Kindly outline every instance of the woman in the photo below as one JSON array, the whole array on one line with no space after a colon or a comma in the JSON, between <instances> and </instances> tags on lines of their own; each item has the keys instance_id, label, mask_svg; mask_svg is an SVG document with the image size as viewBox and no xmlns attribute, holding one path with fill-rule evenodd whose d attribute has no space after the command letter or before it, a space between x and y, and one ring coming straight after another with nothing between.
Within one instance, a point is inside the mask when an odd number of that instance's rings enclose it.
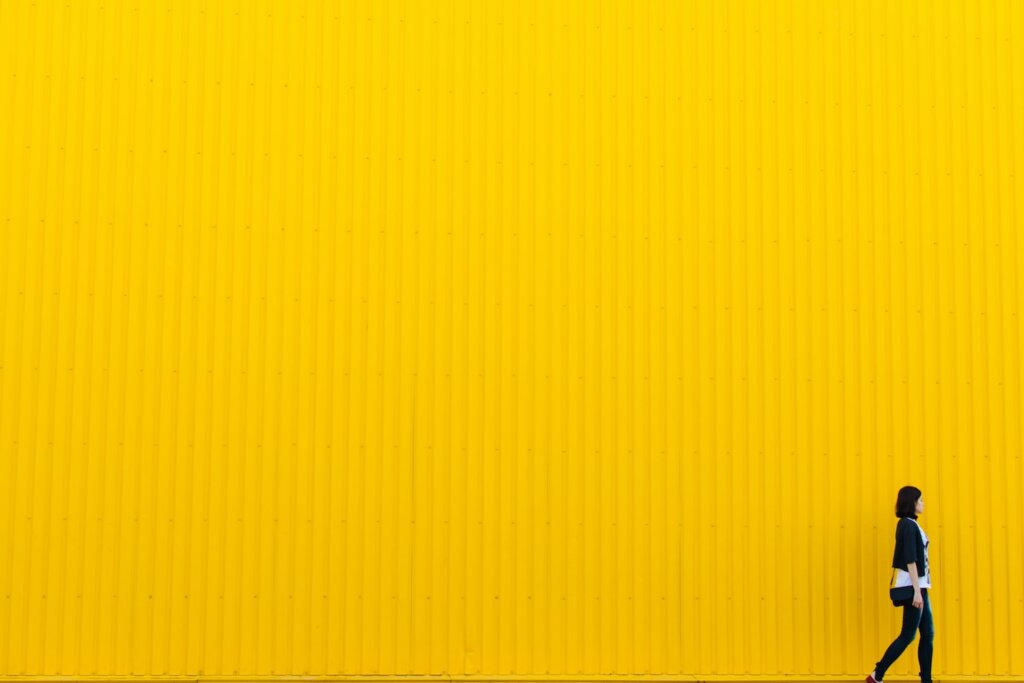
<instances>
[{"instance_id":1,"label":"woman","mask_svg":"<svg viewBox=\"0 0 1024 683\"><path fill-rule=\"evenodd\" d=\"M895 549L892 564L894 571L893 587L914 586L913 602L903 606L903 623L901 632L888 648L872 673L866 679L866 683L880 683L890 667L914 639L916 632L920 630L921 637L918 648L921 682L931 683L931 666L933 649L934 627L928 591L932 588L928 560L928 537L917 522L918 516L923 513L924 507L922 492L914 486L904 486L898 493L895 511L899 521L897 525Z\"/></svg>"}]
</instances>

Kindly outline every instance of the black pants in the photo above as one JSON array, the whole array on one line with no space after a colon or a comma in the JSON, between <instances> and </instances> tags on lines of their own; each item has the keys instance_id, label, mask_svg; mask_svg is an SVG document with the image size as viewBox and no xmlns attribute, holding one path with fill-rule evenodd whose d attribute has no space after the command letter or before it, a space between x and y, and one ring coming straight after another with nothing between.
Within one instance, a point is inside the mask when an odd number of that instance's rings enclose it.
<instances>
[{"instance_id":1,"label":"black pants","mask_svg":"<svg viewBox=\"0 0 1024 683\"><path fill-rule=\"evenodd\" d=\"M934 633L934 625L928 593L928 589L922 588L922 594L923 604L921 610L910 604L903 606L903 623L901 632L888 648L880 661L876 664L875 673L875 680L882 681L886 672L905 650L915 638L916 631L920 630L920 641L918 647L918 657L920 668L920 678L925 683L930 683Z\"/></svg>"}]
</instances>

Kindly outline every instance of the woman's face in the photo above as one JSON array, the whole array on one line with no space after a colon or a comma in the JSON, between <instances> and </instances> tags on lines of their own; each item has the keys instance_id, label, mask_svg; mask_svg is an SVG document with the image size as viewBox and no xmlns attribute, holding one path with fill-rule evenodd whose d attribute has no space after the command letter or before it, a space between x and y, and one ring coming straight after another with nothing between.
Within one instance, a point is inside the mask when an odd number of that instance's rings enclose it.
<instances>
[{"instance_id":1,"label":"woman's face","mask_svg":"<svg viewBox=\"0 0 1024 683\"><path fill-rule=\"evenodd\" d=\"M917 500L915 508L915 513L918 515L922 514L924 510L923 496Z\"/></svg>"}]
</instances>

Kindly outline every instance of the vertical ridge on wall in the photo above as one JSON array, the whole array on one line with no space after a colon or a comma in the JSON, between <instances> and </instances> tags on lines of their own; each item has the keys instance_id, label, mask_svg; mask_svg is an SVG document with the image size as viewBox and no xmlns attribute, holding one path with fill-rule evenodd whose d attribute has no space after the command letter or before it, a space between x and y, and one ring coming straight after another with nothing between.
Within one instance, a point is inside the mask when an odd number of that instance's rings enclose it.
<instances>
[{"instance_id":1,"label":"vertical ridge on wall","mask_svg":"<svg viewBox=\"0 0 1024 683\"><path fill-rule=\"evenodd\" d=\"M900 624L886 600L897 488L910 482L924 489L935 583L936 675L952 680L1024 678L1021 523L1022 245L1020 227L1024 11L1016 2L665 2L279 2L41 2L0 4L0 381L0 563L0 678L224 678L395 676L550 678L832 679L864 675ZM889 673L899 678L917 673L912 654Z\"/></svg>"}]
</instances>

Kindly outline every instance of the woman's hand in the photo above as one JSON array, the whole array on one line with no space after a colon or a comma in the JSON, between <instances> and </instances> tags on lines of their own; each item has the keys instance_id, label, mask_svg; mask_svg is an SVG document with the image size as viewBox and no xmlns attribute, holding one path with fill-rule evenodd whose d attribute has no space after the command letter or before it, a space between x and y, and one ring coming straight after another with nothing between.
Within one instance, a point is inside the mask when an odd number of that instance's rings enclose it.
<instances>
[{"instance_id":1,"label":"woman's hand","mask_svg":"<svg viewBox=\"0 0 1024 683\"><path fill-rule=\"evenodd\" d=\"M922 594L920 588L915 588L912 604L916 609L923 609L923 601Z\"/></svg>"}]
</instances>

